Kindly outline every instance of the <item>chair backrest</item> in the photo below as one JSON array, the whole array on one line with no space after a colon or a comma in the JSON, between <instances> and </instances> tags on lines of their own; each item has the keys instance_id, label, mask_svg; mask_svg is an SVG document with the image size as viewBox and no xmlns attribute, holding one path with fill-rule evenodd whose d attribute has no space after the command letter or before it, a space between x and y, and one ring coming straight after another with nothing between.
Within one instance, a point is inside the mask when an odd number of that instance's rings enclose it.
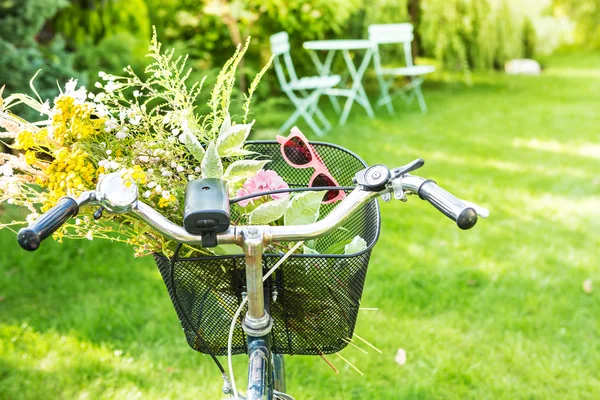
<instances>
[{"instance_id":1,"label":"chair backrest","mask_svg":"<svg viewBox=\"0 0 600 400\"><path fill-rule=\"evenodd\" d=\"M280 32L270 36L271 49L274 56L274 64L276 73L280 84L285 91L290 83L298 80L290 53L290 49L289 36L287 32ZM289 77L289 81L286 76L286 70Z\"/></svg>"},{"instance_id":2,"label":"chair backrest","mask_svg":"<svg viewBox=\"0 0 600 400\"><path fill-rule=\"evenodd\" d=\"M378 44L396 44L400 43L404 45L405 61L408 66L413 66L412 53L411 44L414 38L413 29L414 31L413 25L409 23L399 23L397 24L378 24L370 25L368 29L370 40ZM377 63L380 63L378 52L375 58L376 66L377 68Z\"/></svg>"}]
</instances>

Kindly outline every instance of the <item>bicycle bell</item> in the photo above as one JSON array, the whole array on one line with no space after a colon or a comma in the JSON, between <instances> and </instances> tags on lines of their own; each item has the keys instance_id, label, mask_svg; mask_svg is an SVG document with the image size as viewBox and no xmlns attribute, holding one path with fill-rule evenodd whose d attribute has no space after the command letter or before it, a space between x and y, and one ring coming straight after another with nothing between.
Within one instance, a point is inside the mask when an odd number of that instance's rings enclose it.
<instances>
[{"instance_id":1,"label":"bicycle bell","mask_svg":"<svg viewBox=\"0 0 600 400\"><path fill-rule=\"evenodd\" d=\"M385 189L386 185L390 178L390 172L388 168L382 164L377 164L357 172L354 178L354 182L362 186L367 190L372 191L381 191Z\"/></svg>"},{"instance_id":2,"label":"bicycle bell","mask_svg":"<svg viewBox=\"0 0 600 400\"><path fill-rule=\"evenodd\" d=\"M132 207L136 202L138 198L138 187L132 179L124 179L122 172L116 172L104 176L98 183L96 190L96 199L104 209L112 213L124 213L130 211Z\"/></svg>"}]
</instances>

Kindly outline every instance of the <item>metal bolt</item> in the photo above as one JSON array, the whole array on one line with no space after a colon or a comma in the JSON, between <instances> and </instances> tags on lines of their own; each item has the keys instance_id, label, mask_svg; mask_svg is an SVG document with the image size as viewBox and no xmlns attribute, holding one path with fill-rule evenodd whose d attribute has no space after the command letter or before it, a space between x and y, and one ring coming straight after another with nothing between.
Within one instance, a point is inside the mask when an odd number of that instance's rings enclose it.
<instances>
[{"instance_id":1,"label":"metal bolt","mask_svg":"<svg viewBox=\"0 0 600 400\"><path fill-rule=\"evenodd\" d=\"M259 236L259 232L257 228L253 227L251 227L247 229L247 237L250 238L256 238Z\"/></svg>"}]
</instances>

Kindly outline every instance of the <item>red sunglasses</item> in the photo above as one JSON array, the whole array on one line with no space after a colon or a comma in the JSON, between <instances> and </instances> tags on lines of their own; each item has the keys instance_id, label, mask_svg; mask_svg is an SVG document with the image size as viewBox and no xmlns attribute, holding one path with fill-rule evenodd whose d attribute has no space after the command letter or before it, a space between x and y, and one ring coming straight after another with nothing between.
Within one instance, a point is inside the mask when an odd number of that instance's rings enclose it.
<instances>
[{"instance_id":1,"label":"red sunglasses","mask_svg":"<svg viewBox=\"0 0 600 400\"><path fill-rule=\"evenodd\" d=\"M339 186L339 184L331 174L318 154L313 147L309 144L308 140L297 127L294 127L287 138L277 135L277 142L281 144L281 153L287 163L292 166L298 168L306 168L313 167L315 170L309 182L309 187L316 187ZM340 190L329 190L325 195L322 203L326 204L343 199L345 195L344 191Z\"/></svg>"}]
</instances>

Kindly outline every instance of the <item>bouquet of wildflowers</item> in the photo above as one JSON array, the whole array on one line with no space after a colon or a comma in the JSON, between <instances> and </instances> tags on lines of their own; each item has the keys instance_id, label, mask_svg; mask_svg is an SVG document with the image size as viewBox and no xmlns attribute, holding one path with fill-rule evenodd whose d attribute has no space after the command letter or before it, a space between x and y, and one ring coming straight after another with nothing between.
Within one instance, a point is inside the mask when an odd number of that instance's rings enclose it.
<instances>
[{"instance_id":1,"label":"bouquet of wildflowers","mask_svg":"<svg viewBox=\"0 0 600 400\"><path fill-rule=\"evenodd\" d=\"M35 98L22 94L13 94L3 99L0 91L0 136L11 139L16 155L0 153L0 201L26 207L30 212L26 220L0 224L0 228L10 228L35 220L64 196L78 196L81 192L94 189L104 173L120 172L138 185L141 200L152 206L173 222L182 223L182 206L187 182L199 178L220 178L226 181L232 196L241 196L263 191L286 188L287 184L275 172L263 170L269 161L260 159L243 147L254 123L248 121L250 103L254 92L268 65L256 77L244 97L243 114L237 123L230 117L229 108L235 83L236 69L247 47L239 48L219 73L208 102L209 112L199 116L194 104L203 87L204 80L188 86L187 81L191 71L185 68L186 57L174 58L174 50L162 51L154 33L148 56L153 61L145 68L145 76L140 77L129 67L124 68L123 77L100 72L95 94L71 79L52 102L40 98L32 85ZM92 218L91 209L82 209L77 219L71 220L53 235L59 242L64 238L102 238L130 243L139 255L157 252L171 255L176 244L164 237L149 230L145 224L127 215L108 215L97 221ZM285 192L238 202L242 223L267 224L285 219L290 223L309 223L315 220L323 193L305 192L291 197ZM17 104L24 104L38 111L41 117L40 121L25 121L10 111ZM307 221L307 213L299 210L314 210Z\"/></svg>"}]
</instances>

